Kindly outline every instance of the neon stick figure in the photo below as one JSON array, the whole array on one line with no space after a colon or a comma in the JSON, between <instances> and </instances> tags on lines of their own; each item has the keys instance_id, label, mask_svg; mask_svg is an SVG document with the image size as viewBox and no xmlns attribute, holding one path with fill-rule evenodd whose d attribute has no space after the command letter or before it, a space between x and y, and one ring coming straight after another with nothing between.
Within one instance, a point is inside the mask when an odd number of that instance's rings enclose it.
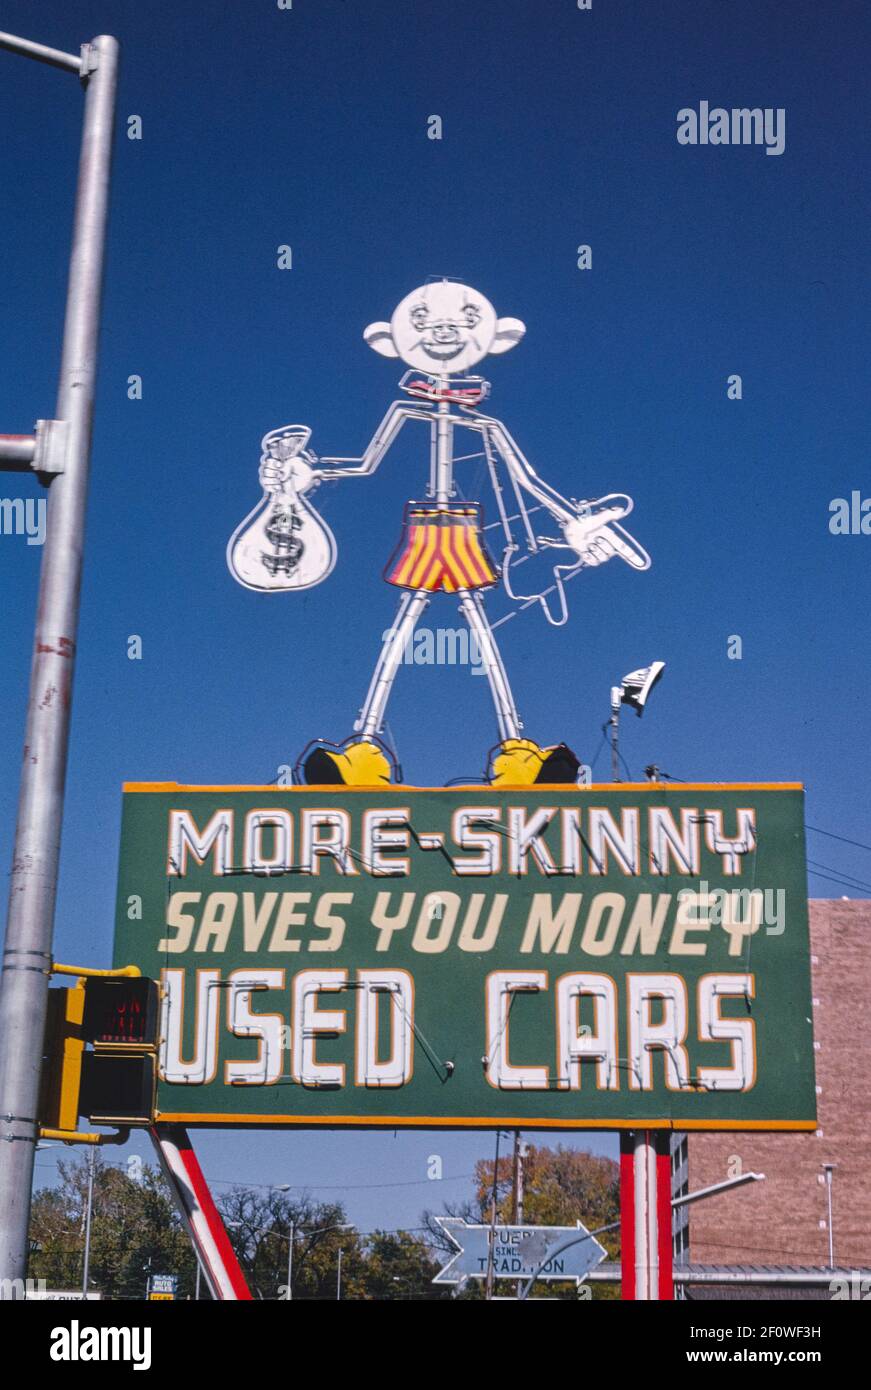
<instances>
[{"instance_id":1,"label":"neon stick figure","mask_svg":"<svg viewBox=\"0 0 871 1390\"><path fill-rule=\"evenodd\" d=\"M389 323L377 322L364 329L364 341L381 356L401 359L409 368L399 383L409 400L393 401L362 457L318 457L307 448L311 429L297 424L272 431L263 438L259 478L265 494L230 539L227 554L231 574L246 587L266 592L304 590L323 582L335 565L336 545L332 533L307 498L320 481L373 475L407 421L423 421L430 429L430 469L424 499L406 504L402 537L385 570L385 580L403 591L394 627L382 647L353 735L338 746L318 740L300 763L306 782L371 785L389 781L395 765L382 739L387 703L398 669L419 620L436 592L455 595L489 680L500 740L488 761L488 777L494 784L573 783L580 764L565 743L544 749L522 735L522 726L495 637L484 610L483 593L501 583L511 599L540 604L547 621L560 626L567 620L565 582L581 570L617 556L639 571L651 565L647 553L619 523L634 506L626 494L610 494L593 501L569 501L540 479L502 422L479 411L490 390L487 380L464 374L489 354L502 354L516 345L526 332L522 321L498 317L488 299L465 284L440 279L416 289L399 303ZM454 478L454 434L459 428L479 436L486 465L503 539L501 562L495 563L485 545L481 503L461 500ZM550 584L528 594L518 588L517 568L533 555L550 549L556 553ZM536 534L530 514L543 508L558 525L558 537ZM521 523L522 546L515 540L511 522Z\"/></svg>"}]
</instances>

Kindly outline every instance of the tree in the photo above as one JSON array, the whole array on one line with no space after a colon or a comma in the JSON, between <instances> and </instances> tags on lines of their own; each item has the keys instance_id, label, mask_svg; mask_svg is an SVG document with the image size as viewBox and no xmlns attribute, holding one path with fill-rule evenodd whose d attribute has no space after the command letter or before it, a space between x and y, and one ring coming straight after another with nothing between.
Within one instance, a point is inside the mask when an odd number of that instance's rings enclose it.
<instances>
[{"instance_id":1,"label":"tree","mask_svg":"<svg viewBox=\"0 0 871 1390\"><path fill-rule=\"evenodd\" d=\"M236 1186L218 1202L233 1245L255 1299L287 1299L288 1245L293 1234L293 1299L336 1299L339 1251L342 1256L342 1295L344 1299L383 1301L451 1298L450 1290L432 1285L433 1276L454 1250L431 1214L423 1216L424 1234L379 1230L367 1236L349 1227L346 1211L340 1202L318 1203L305 1194L294 1198L275 1189ZM96 1152L89 1286L111 1299L144 1299L149 1273L170 1273L179 1277L178 1297L191 1296L195 1285L196 1258L161 1171L145 1166L138 1182ZM579 1219L592 1230L617 1220L619 1209L618 1165L611 1160L571 1149L530 1146L524 1164L524 1220L536 1225L572 1225ZM31 1223L31 1275L58 1289L81 1287L87 1191L87 1160L78 1157L58 1165L59 1184L35 1193ZM477 1223L489 1221L494 1172L493 1159L481 1159L476 1166L474 1195L467 1202L446 1212ZM497 1175L497 1221L509 1224L513 1218L511 1154L500 1157ZM619 1231L600 1236L612 1260L619 1255ZM481 1284L472 1280L460 1297L477 1300L484 1295ZM574 1285L549 1285L550 1294L576 1298ZM618 1296L615 1287L593 1286L595 1298Z\"/></svg>"},{"instance_id":2,"label":"tree","mask_svg":"<svg viewBox=\"0 0 871 1390\"><path fill-rule=\"evenodd\" d=\"M523 1219L525 1224L572 1226L579 1220L593 1232L619 1220L619 1166L613 1159L561 1146L554 1149L529 1145L523 1164ZM491 1218L494 1178L494 1159L481 1158L475 1166L475 1192L473 1198L458 1207L446 1209L446 1214L460 1216L470 1222L488 1224ZM512 1224L515 1219L513 1193L513 1158L511 1152L500 1156L496 1174L496 1219L499 1224ZM597 1235L610 1260L619 1259L620 1244L619 1229ZM619 1285L592 1285L592 1296L597 1299L619 1298ZM552 1283L547 1286L552 1296L576 1298L575 1286ZM428 1212L426 1218L434 1238L439 1229ZM481 1297L481 1292L470 1285L468 1296Z\"/></svg>"},{"instance_id":3,"label":"tree","mask_svg":"<svg viewBox=\"0 0 871 1390\"><path fill-rule=\"evenodd\" d=\"M560 1146L555 1149L530 1145L523 1163L523 1219L535 1225L570 1225L579 1219L592 1230L619 1219L619 1165L610 1158ZM499 1160L497 1195L498 1219L509 1222L513 1219L513 1159L510 1153ZM482 1213L489 1215L493 1182L494 1160L480 1159L475 1167L476 1200ZM613 1241L619 1233L615 1233L609 1238Z\"/></svg>"},{"instance_id":4,"label":"tree","mask_svg":"<svg viewBox=\"0 0 871 1390\"><path fill-rule=\"evenodd\" d=\"M174 1273L179 1279L178 1298L193 1294L196 1271L195 1255L160 1170L145 1165L138 1183L96 1151L90 1261L90 1287L113 1299L143 1299L149 1273ZM30 1259L29 1276L45 1279L50 1288L80 1288L83 1269L88 1173L87 1159L78 1155L74 1160L58 1163L59 1186L42 1189L34 1195L29 1236L34 1252Z\"/></svg>"},{"instance_id":5,"label":"tree","mask_svg":"<svg viewBox=\"0 0 871 1390\"><path fill-rule=\"evenodd\" d=\"M443 1291L433 1287L431 1281L439 1266L430 1253L429 1243L403 1231L374 1233L366 1237L348 1226L347 1212L341 1203L314 1203L306 1194L294 1199L275 1189L258 1190L237 1185L219 1201L233 1246L255 1298L288 1299L288 1242L292 1234L294 1248L292 1293L294 1300L336 1299L340 1249L342 1256L342 1298L350 1300L391 1300L444 1297Z\"/></svg>"},{"instance_id":6,"label":"tree","mask_svg":"<svg viewBox=\"0 0 871 1390\"><path fill-rule=\"evenodd\" d=\"M434 1258L427 1242L404 1231L390 1232L377 1231L368 1239L364 1275L365 1297L374 1300L429 1300L448 1296L446 1289L433 1286L432 1281L441 1266L439 1261Z\"/></svg>"},{"instance_id":7,"label":"tree","mask_svg":"<svg viewBox=\"0 0 871 1390\"><path fill-rule=\"evenodd\" d=\"M360 1279L363 1255L360 1235L353 1229L335 1229L348 1224L344 1207L338 1203L317 1204L305 1195L295 1200L275 1189L260 1190L238 1186L221 1198L219 1205L233 1245L254 1297L264 1299L288 1299L288 1244L293 1227L293 1300L336 1298L340 1248L342 1252L342 1297L361 1297Z\"/></svg>"}]
</instances>

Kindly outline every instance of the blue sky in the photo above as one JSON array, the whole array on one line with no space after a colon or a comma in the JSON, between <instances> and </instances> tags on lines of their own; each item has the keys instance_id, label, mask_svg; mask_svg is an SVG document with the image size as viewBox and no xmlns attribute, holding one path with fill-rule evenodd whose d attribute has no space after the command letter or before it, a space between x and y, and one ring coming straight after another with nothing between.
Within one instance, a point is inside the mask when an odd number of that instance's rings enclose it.
<instances>
[{"instance_id":1,"label":"blue sky","mask_svg":"<svg viewBox=\"0 0 871 1390\"><path fill-rule=\"evenodd\" d=\"M338 540L339 563L330 581L306 595L257 596L234 584L223 563L226 538L256 500L260 435L291 420L310 423L316 452L359 455L395 391L399 370L364 347L360 332L430 274L462 277L528 326L523 344L483 368L494 385L490 404L546 479L567 496L627 490L636 501L629 527L654 557L651 572L638 575L616 561L570 585L571 622L555 631L532 611L500 628L504 657L529 734L595 756L612 681L656 657L669 664L643 721L625 721L624 754L636 776L650 760L684 780L803 780L811 825L869 844L868 537L829 533L830 500L871 491L868 464L868 10L859 0L760 7L754 0L575 5L574 0L444 0L437 8L391 0L295 0L290 12L267 0L230 4L113 3L6 0L2 27L68 50L101 30L117 34L124 49L100 381L56 943L58 958L101 965L110 955L122 781L269 782L311 737L348 735L397 598L379 577L397 539L403 501L422 491L426 442L409 431L373 480L325 486L316 497ZM0 429L23 432L53 410L80 109L76 79L1 53L4 188ZM348 1209L361 1226L413 1223L422 1206L465 1195L475 1158L493 1147L487 1136L278 1135L205 1135L198 1144L210 1177L348 1187ZM485 683L456 668L402 670L388 716L408 780L425 784L478 773L495 736ZM0 863L10 859L40 548L0 535L2 737L0 741ZM786 148L680 146L675 114L701 102L786 109ZM811 834L808 855L839 880L810 878L812 896L868 896L869 851ZM461 1182L427 1183L425 1158L436 1151ZM40 496L36 482L9 474L3 495ZM432 624L456 625L446 598L430 609ZM124 138L128 115L142 116L143 140ZM743 400L726 400L729 374L743 376ZM593 246L593 270L577 269L578 244ZM293 270L275 267L279 245L293 246ZM427 139L429 115L442 116L443 140ZM142 376L143 400L127 399L129 375ZM127 660L129 635L142 637L143 660ZM743 659L726 658L730 635L742 636Z\"/></svg>"}]
</instances>

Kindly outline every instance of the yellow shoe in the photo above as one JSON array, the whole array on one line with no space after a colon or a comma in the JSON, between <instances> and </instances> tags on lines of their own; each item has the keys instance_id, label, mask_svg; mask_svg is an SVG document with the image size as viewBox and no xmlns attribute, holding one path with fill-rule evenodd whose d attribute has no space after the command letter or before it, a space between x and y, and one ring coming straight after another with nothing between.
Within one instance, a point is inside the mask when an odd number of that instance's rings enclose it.
<instances>
[{"instance_id":1,"label":"yellow shoe","mask_svg":"<svg viewBox=\"0 0 871 1390\"><path fill-rule=\"evenodd\" d=\"M563 744L542 748L530 739L507 739L499 745L491 761L490 784L496 786L524 786L538 784L576 785L579 762L570 748Z\"/></svg>"},{"instance_id":2,"label":"yellow shoe","mask_svg":"<svg viewBox=\"0 0 871 1390\"><path fill-rule=\"evenodd\" d=\"M331 749L324 746L318 746L304 759L303 768L306 783L310 785L342 785L365 787L374 787L391 783L391 765L384 753L378 745L368 741L359 741L340 748Z\"/></svg>"},{"instance_id":3,"label":"yellow shoe","mask_svg":"<svg viewBox=\"0 0 871 1390\"><path fill-rule=\"evenodd\" d=\"M514 786L529 785L534 783L544 761L544 751L533 741L525 739L509 739L500 744L492 760L492 768L489 780L493 786L506 785Z\"/></svg>"}]
</instances>

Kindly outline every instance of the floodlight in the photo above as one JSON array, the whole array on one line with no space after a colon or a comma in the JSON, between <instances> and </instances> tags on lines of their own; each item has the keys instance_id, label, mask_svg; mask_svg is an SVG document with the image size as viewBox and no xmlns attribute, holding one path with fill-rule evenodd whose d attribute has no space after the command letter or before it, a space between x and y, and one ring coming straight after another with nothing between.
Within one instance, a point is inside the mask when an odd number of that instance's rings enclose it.
<instances>
[{"instance_id":1,"label":"floodlight","mask_svg":"<svg viewBox=\"0 0 871 1390\"><path fill-rule=\"evenodd\" d=\"M648 666L627 674L622 680L620 690L620 702L629 706L635 710L638 717L641 715L650 693L661 677L665 668L665 662L657 661Z\"/></svg>"},{"instance_id":2,"label":"floodlight","mask_svg":"<svg viewBox=\"0 0 871 1390\"><path fill-rule=\"evenodd\" d=\"M619 734L619 713L622 705L627 705L635 710L637 717L641 716L650 694L664 672L665 662L655 661L647 667L636 670L623 677L619 686L611 687L611 715L606 727L610 727L612 755L612 776L614 781L620 781L618 744Z\"/></svg>"}]
</instances>

